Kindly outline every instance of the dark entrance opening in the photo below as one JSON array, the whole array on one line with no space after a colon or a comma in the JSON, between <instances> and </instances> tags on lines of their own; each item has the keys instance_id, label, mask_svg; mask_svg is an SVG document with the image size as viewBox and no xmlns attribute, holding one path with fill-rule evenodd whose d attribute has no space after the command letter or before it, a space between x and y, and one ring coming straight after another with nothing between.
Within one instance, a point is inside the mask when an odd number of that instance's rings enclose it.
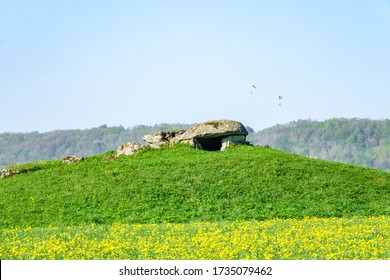
<instances>
[{"instance_id":1,"label":"dark entrance opening","mask_svg":"<svg viewBox=\"0 0 390 280\"><path fill-rule=\"evenodd\" d=\"M201 144L203 150L213 151L217 151L221 150L222 144L222 137L219 137L215 138L199 138L195 139Z\"/></svg>"}]
</instances>

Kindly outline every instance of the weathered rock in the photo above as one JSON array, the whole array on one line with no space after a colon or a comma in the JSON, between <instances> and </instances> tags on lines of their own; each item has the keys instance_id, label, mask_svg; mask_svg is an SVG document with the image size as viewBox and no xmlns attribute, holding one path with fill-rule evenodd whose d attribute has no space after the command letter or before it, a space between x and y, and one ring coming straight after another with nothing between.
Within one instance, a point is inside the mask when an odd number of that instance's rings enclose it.
<instances>
[{"instance_id":1,"label":"weathered rock","mask_svg":"<svg viewBox=\"0 0 390 280\"><path fill-rule=\"evenodd\" d=\"M116 156L125 155L130 155L134 153L143 147L141 144L134 142L129 142L131 143L127 143L120 146L117 150Z\"/></svg>"},{"instance_id":2,"label":"weathered rock","mask_svg":"<svg viewBox=\"0 0 390 280\"><path fill-rule=\"evenodd\" d=\"M209 150L223 150L227 148L230 144L242 144L246 143L246 136L248 133L244 126L240 122L229 120L221 120L217 121L210 121L198 124L188 129L183 133L171 140L171 144L182 143L186 143L191 145L200 149Z\"/></svg>"},{"instance_id":3,"label":"weathered rock","mask_svg":"<svg viewBox=\"0 0 390 280\"><path fill-rule=\"evenodd\" d=\"M239 122L231 120L219 120L217 121L210 121L198 124L194 126L189 128L181 135L177 138L182 140L186 139L209 138L224 137L234 135L248 135L248 133L244 126Z\"/></svg>"},{"instance_id":4,"label":"weathered rock","mask_svg":"<svg viewBox=\"0 0 390 280\"><path fill-rule=\"evenodd\" d=\"M199 149L214 151L220 150L224 150L231 145L246 144L246 136L248 133L244 126L240 122L229 120L220 120L216 121L210 121L198 124L189 128L186 130L177 130L163 131L153 134L146 134L142 139L149 143L149 147L154 148L158 148L164 145L172 146L178 143L185 143L190 145ZM137 150L129 152L128 154L132 154ZM133 145L139 145L141 144L133 143Z\"/></svg>"},{"instance_id":5,"label":"weathered rock","mask_svg":"<svg viewBox=\"0 0 390 280\"><path fill-rule=\"evenodd\" d=\"M76 163L81 161L84 160L84 157L80 156L67 156L63 158L62 163L70 164L72 163Z\"/></svg>"},{"instance_id":6,"label":"weathered rock","mask_svg":"<svg viewBox=\"0 0 390 280\"><path fill-rule=\"evenodd\" d=\"M147 134L143 136L143 140L144 140L149 143L149 146L153 148L158 148L164 145L170 144L172 140L176 137L185 133L185 130L170 130L168 131L163 131L153 134Z\"/></svg>"},{"instance_id":7,"label":"weathered rock","mask_svg":"<svg viewBox=\"0 0 390 280\"><path fill-rule=\"evenodd\" d=\"M0 170L0 178L3 178L10 177L16 174L20 174L22 172L19 170L9 170L4 169Z\"/></svg>"}]
</instances>

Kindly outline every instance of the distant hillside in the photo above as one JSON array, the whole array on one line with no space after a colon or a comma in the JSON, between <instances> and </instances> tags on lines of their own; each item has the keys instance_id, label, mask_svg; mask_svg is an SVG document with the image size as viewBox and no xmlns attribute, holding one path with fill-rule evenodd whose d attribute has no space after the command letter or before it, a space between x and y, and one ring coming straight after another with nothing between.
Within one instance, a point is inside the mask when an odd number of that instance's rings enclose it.
<instances>
[{"instance_id":1,"label":"distant hillside","mask_svg":"<svg viewBox=\"0 0 390 280\"><path fill-rule=\"evenodd\" d=\"M348 119L331 119L324 121L301 120L282 125L278 125L252 134L248 137L251 142L256 145L266 145L297 154L329 160L377 168L384 170L390 170L390 120Z\"/></svg>"},{"instance_id":2,"label":"distant hillside","mask_svg":"<svg viewBox=\"0 0 390 280\"><path fill-rule=\"evenodd\" d=\"M171 129L185 129L191 125L185 124L169 124L163 123L152 126L140 125L126 129L121 126L117 127L108 127L105 125L96 128L81 130L60 130L44 133L33 132L29 133L0 133L0 166L4 166L16 163L18 164L37 161L63 158L68 155L76 155L87 156L95 154L100 154L111 150L115 150L121 145L128 142L136 142L143 143L142 137L146 134Z\"/></svg>"},{"instance_id":3,"label":"distant hillside","mask_svg":"<svg viewBox=\"0 0 390 280\"><path fill-rule=\"evenodd\" d=\"M262 146L266 145L301 155L364 166L378 168L384 170L390 170L390 120L348 119L332 119L321 122L308 120L301 120L282 125L278 125L256 132L251 127L246 127L249 133L248 139L252 144ZM170 124L165 123L152 126L141 125L130 128L101 126L96 128L81 130L61 130L44 133L33 132L29 133L0 133L0 167L16 163L22 163L62 158L68 155L77 155L86 156L103 153L111 150L115 150L121 145L128 142L136 142L143 143L142 137L146 134L171 129L186 129L192 124Z\"/></svg>"}]
</instances>

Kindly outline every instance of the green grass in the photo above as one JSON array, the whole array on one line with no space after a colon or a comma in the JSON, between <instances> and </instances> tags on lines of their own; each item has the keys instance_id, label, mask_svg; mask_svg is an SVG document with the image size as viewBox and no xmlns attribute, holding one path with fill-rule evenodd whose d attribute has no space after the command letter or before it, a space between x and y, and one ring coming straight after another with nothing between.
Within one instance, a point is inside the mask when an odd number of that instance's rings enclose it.
<instances>
[{"instance_id":1,"label":"green grass","mask_svg":"<svg viewBox=\"0 0 390 280\"><path fill-rule=\"evenodd\" d=\"M264 147L243 146L233 147L223 152L210 152L197 150L184 145L178 145L172 148L146 149L131 156L123 156L113 161L102 160L113 152L86 158L83 162L67 165L57 161L40 162L10 167L14 169L26 169L31 171L0 180L0 228L10 228L32 226L44 227L50 225L73 226L93 223L97 224L126 223L160 223L164 222L185 223L200 221L268 220L275 218L333 217L373 216L390 215L390 173L378 170L308 158Z\"/></svg>"}]
</instances>

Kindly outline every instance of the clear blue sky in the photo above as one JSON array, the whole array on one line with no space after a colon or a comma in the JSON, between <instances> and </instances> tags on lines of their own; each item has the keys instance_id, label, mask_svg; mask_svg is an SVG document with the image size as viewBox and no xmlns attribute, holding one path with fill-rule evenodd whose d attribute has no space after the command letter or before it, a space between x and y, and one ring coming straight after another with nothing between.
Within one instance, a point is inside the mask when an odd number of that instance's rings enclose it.
<instances>
[{"instance_id":1,"label":"clear blue sky","mask_svg":"<svg viewBox=\"0 0 390 280\"><path fill-rule=\"evenodd\" d=\"M152 125L158 123L195 123L216 119L230 119L237 120L258 130L277 124L302 119L322 120L335 117L383 119L390 118L390 0L260 1L238 0L234 1L170 0L151 1L143 0L84 1L60 0L0 0L0 132L49 131L59 129L80 129L96 127L101 125L130 127L139 124ZM253 84L258 88L251 94L247 86ZM282 105L278 101L279 94L283 96Z\"/></svg>"}]
</instances>

